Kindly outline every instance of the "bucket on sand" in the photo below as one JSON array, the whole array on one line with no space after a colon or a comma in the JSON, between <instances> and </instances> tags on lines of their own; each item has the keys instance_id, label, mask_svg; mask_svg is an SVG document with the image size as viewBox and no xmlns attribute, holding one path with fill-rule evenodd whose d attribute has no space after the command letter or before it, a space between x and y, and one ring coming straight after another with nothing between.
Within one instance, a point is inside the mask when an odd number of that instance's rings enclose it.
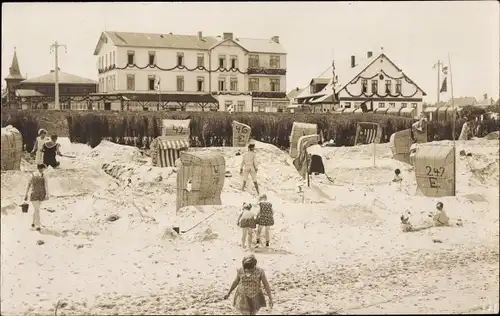
<instances>
[{"instance_id":1,"label":"bucket on sand","mask_svg":"<svg viewBox=\"0 0 500 316\"><path fill-rule=\"evenodd\" d=\"M25 202L20 205L21 207L21 209L23 213L27 213L29 208L29 204Z\"/></svg>"}]
</instances>

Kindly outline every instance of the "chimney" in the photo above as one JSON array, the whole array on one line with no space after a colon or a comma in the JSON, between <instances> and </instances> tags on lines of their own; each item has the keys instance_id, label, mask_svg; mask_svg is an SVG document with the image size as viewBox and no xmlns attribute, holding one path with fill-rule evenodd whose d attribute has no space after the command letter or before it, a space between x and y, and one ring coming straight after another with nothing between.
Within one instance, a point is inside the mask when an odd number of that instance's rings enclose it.
<instances>
[{"instance_id":1,"label":"chimney","mask_svg":"<svg viewBox=\"0 0 500 316\"><path fill-rule=\"evenodd\" d=\"M279 44L279 36L274 36L270 39L273 41L274 41L274 42Z\"/></svg>"},{"instance_id":2,"label":"chimney","mask_svg":"<svg viewBox=\"0 0 500 316\"><path fill-rule=\"evenodd\" d=\"M355 57L353 54L351 57L351 68L354 68L356 66L355 61Z\"/></svg>"},{"instance_id":3,"label":"chimney","mask_svg":"<svg viewBox=\"0 0 500 316\"><path fill-rule=\"evenodd\" d=\"M198 39L201 40L203 39L203 36L202 31L198 31Z\"/></svg>"},{"instance_id":4,"label":"chimney","mask_svg":"<svg viewBox=\"0 0 500 316\"><path fill-rule=\"evenodd\" d=\"M368 51L367 54L367 58L371 58L373 56L373 52L372 51Z\"/></svg>"},{"instance_id":5,"label":"chimney","mask_svg":"<svg viewBox=\"0 0 500 316\"><path fill-rule=\"evenodd\" d=\"M223 33L223 40L229 40L227 39L232 40L233 40L233 33Z\"/></svg>"}]
</instances>

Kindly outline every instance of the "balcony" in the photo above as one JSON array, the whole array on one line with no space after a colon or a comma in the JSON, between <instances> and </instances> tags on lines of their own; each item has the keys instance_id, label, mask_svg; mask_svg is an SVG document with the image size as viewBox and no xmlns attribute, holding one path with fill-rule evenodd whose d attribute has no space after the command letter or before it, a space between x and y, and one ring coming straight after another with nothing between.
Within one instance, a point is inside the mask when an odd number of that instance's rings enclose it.
<instances>
[{"instance_id":1,"label":"balcony","mask_svg":"<svg viewBox=\"0 0 500 316\"><path fill-rule=\"evenodd\" d=\"M286 75L286 69L280 69L256 67L252 67L247 70L249 75Z\"/></svg>"},{"instance_id":2,"label":"balcony","mask_svg":"<svg viewBox=\"0 0 500 316\"><path fill-rule=\"evenodd\" d=\"M286 92L269 92L271 91L265 92L259 92L253 91L255 92L251 92L253 98L262 98L281 99L286 98Z\"/></svg>"}]
</instances>

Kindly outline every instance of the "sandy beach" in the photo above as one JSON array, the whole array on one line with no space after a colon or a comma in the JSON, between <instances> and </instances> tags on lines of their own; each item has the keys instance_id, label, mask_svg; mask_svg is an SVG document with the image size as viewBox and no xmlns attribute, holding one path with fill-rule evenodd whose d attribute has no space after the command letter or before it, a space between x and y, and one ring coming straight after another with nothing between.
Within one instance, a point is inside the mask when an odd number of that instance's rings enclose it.
<instances>
[{"instance_id":1,"label":"sandy beach","mask_svg":"<svg viewBox=\"0 0 500 316\"><path fill-rule=\"evenodd\" d=\"M259 314L326 314L465 313L498 312L499 266L499 141L476 140L457 142L457 151L464 150L473 155L457 157L457 197L431 198L417 195L415 177L410 166L393 160L388 143L377 145L375 166L373 162L373 145L350 147L314 147L310 150L323 156L328 178L323 175L311 176L311 187L304 190L304 196L297 192L297 185L303 182L288 155L272 145L257 142L260 188L274 205L276 222L271 231L271 248L255 250L259 266L265 270L274 294L275 308L261 310ZM47 170L51 199L43 204L41 214L42 232L31 229L32 210L27 214L21 212L20 207L29 177L35 166L23 160L21 171L1 172L1 315L53 315L56 309L58 315L171 314L231 315L235 313L230 300L223 299L247 250L240 248L240 232L235 223L243 202L257 202L254 188L248 185L245 194L240 191L239 166L243 149L221 148L192 149L218 151L226 157L226 169L233 175L225 180L221 206L190 206L175 212L176 186L176 169L151 167L150 159L134 148L104 141L94 149L82 144L71 144L67 138L61 138L61 151L77 158L61 158L61 170ZM449 217L463 220L463 227L436 227L406 234L400 229L400 214L410 210L412 223L424 223L438 200L442 201ZM402 170L403 184L395 184L391 182L395 168ZM188 232L178 235L172 232L173 225ZM113 214L120 218L114 221L108 220Z\"/></svg>"}]
</instances>

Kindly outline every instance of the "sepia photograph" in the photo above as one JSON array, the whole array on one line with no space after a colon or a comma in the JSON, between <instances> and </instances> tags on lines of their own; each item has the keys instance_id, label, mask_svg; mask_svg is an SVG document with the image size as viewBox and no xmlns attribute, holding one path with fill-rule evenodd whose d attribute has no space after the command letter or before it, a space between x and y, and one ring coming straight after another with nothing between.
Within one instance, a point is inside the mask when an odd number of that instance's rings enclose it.
<instances>
[{"instance_id":1,"label":"sepia photograph","mask_svg":"<svg viewBox=\"0 0 500 316\"><path fill-rule=\"evenodd\" d=\"M150 315L349 315L414 314L498 314L500 295L500 6L498 1L130 2L2 2L1 59L1 111L0 316Z\"/></svg>"}]
</instances>

